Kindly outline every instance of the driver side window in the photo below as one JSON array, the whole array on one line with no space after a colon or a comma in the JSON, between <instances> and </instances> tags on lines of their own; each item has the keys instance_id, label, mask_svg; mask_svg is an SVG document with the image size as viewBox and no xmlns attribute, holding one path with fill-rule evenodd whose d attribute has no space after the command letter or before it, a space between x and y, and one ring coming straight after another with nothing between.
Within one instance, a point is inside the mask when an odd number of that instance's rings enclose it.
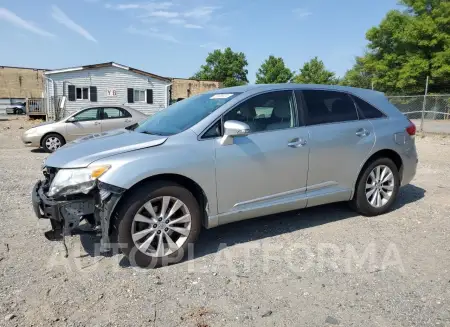
<instances>
[{"instance_id":1,"label":"driver side window","mask_svg":"<svg viewBox=\"0 0 450 327\"><path fill-rule=\"evenodd\" d=\"M249 125L251 133L274 130L284 129L296 127L296 119L294 101L292 91L275 91L257 95L240 104L229 112L224 117L224 121L233 120L244 122Z\"/></svg>"},{"instance_id":2,"label":"driver side window","mask_svg":"<svg viewBox=\"0 0 450 327\"><path fill-rule=\"evenodd\" d=\"M89 109L85 110L74 116L74 120L77 121L89 121L101 119L99 117L99 112L98 108L91 108L93 109Z\"/></svg>"}]
</instances>

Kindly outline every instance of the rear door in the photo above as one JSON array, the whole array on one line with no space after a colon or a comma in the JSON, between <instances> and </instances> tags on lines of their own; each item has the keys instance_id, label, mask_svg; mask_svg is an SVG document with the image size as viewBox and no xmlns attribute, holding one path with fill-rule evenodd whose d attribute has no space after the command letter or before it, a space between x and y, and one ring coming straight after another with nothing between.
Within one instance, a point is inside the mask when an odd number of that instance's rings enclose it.
<instances>
[{"instance_id":1,"label":"rear door","mask_svg":"<svg viewBox=\"0 0 450 327\"><path fill-rule=\"evenodd\" d=\"M348 200L352 192L360 168L367 158L375 143L375 136L372 124L367 120L360 120L356 106L351 96L343 92L323 90L304 90L296 93L304 106L305 121L310 135L310 144L309 167L307 189L309 196L317 195L317 198L308 199L308 205L315 205L327 202Z\"/></svg>"},{"instance_id":2,"label":"rear door","mask_svg":"<svg viewBox=\"0 0 450 327\"><path fill-rule=\"evenodd\" d=\"M131 114L123 108L115 107L103 107L102 110L102 131L106 131L121 128L127 127L133 123Z\"/></svg>"},{"instance_id":3,"label":"rear door","mask_svg":"<svg viewBox=\"0 0 450 327\"><path fill-rule=\"evenodd\" d=\"M67 140L72 140L77 138L83 136L94 133L101 133L101 108L90 108L79 112L73 117L74 121L66 123L66 128Z\"/></svg>"}]
</instances>

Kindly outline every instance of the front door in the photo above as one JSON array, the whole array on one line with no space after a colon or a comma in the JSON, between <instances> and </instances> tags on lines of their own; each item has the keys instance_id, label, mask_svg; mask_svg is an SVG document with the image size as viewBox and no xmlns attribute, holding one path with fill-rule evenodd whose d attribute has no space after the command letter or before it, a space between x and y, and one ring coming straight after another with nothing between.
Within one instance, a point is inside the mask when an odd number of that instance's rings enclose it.
<instances>
[{"instance_id":1,"label":"front door","mask_svg":"<svg viewBox=\"0 0 450 327\"><path fill-rule=\"evenodd\" d=\"M101 133L101 125L100 108L90 108L79 112L73 117L74 121L66 123L66 130L67 140L70 141L83 136L90 134L97 133Z\"/></svg>"},{"instance_id":2,"label":"front door","mask_svg":"<svg viewBox=\"0 0 450 327\"><path fill-rule=\"evenodd\" d=\"M104 107L102 117L102 132L120 128L124 128L132 124L132 118L130 113L123 108L111 107Z\"/></svg>"},{"instance_id":3,"label":"front door","mask_svg":"<svg viewBox=\"0 0 450 327\"><path fill-rule=\"evenodd\" d=\"M308 206L329 202L349 200L353 190L359 170L368 157L375 143L375 135L373 127L370 121L359 118L355 104L348 94L341 92L321 90L304 90L296 98L303 96L305 107L305 119L310 135L310 142L309 169L307 190L308 195L315 194L316 198L308 199Z\"/></svg>"},{"instance_id":4,"label":"front door","mask_svg":"<svg viewBox=\"0 0 450 327\"><path fill-rule=\"evenodd\" d=\"M270 214L278 210L290 210L304 207L307 203L304 199L308 168L308 132L306 127L299 127L298 118L293 92L287 90L266 93L255 96L245 101L224 115L224 121L231 120L237 120L247 123L250 127L251 132L248 136L234 137L232 145L222 145L218 141L216 147L216 172L218 207L219 214L238 214L232 220L242 219L258 215Z\"/></svg>"}]
</instances>

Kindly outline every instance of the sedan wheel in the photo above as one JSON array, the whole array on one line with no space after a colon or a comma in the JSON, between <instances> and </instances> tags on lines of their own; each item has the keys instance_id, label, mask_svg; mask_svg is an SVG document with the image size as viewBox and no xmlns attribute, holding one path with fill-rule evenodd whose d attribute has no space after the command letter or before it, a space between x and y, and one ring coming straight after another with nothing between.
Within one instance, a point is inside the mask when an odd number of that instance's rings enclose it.
<instances>
[{"instance_id":1,"label":"sedan wheel","mask_svg":"<svg viewBox=\"0 0 450 327\"><path fill-rule=\"evenodd\" d=\"M45 146L48 150L52 152L56 150L62 146L62 142L59 139L59 138L52 136L54 137L51 137L47 138L45 142Z\"/></svg>"},{"instance_id":2,"label":"sedan wheel","mask_svg":"<svg viewBox=\"0 0 450 327\"><path fill-rule=\"evenodd\" d=\"M381 165L374 168L369 175L366 182L366 195L367 199L372 206L379 208L387 204L392 196L394 188L394 176L390 168L384 165Z\"/></svg>"},{"instance_id":3,"label":"sedan wheel","mask_svg":"<svg viewBox=\"0 0 450 327\"><path fill-rule=\"evenodd\" d=\"M162 196L150 200L140 208L134 217L132 225L132 237L134 244L138 250L151 257L162 257L167 256L177 251L186 241L190 233L191 227L191 216L188 208L185 203L176 197L168 196Z\"/></svg>"},{"instance_id":4,"label":"sedan wheel","mask_svg":"<svg viewBox=\"0 0 450 327\"><path fill-rule=\"evenodd\" d=\"M61 135L54 133L46 135L42 141L41 145L44 149L45 150L50 153L55 151L59 148L63 146L65 142L64 138Z\"/></svg>"}]
</instances>

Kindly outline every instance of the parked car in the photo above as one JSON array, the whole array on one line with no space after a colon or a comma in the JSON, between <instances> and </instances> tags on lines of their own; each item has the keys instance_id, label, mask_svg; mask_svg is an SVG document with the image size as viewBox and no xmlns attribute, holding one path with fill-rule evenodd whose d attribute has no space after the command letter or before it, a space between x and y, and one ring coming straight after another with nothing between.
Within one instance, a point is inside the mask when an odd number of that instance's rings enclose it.
<instances>
[{"instance_id":1,"label":"parked car","mask_svg":"<svg viewBox=\"0 0 450 327\"><path fill-rule=\"evenodd\" d=\"M14 103L6 107L6 113L9 114L15 114L17 115L26 113L26 106L25 102L17 102L19 103Z\"/></svg>"},{"instance_id":2,"label":"parked car","mask_svg":"<svg viewBox=\"0 0 450 327\"><path fill-rule=\"evenodd\" d=\"M140 112L125 106L97 105L98 106L85 108L57 122L47 122L28 129L22 136L22 141L26 146L37 147L41 147L48 152L53 152L68 142L90 134L103 133L110 130L129 127L147 118L147 116Z\"/></svg>"},{"instance_id":3,"label":"parked car","mask_svg":"<svg viewBox=\"0 0 450 327\"><path fill-rule=\"evenodd\" d=\"M71 234L83 218L102 232L101 251L106 253L117 241L121 250L131 262L143 267L152 267L180 261L197 238L202 227L210 228L240 220L339 201L348 201L357 212L366 216L380 215L392 208L401 186L408 184L414 177L418 160L415 145L415 126L389 102L382 93L362 89L334 86L282 84L243 86L216 90L183 100L159 112L131 130L114 131L98 137L88 138L62 148L47 158L44 164L44 180L37 182L32 193L32 201L37 217L51 219L53 229L45 234L52 240Z\"/></svg>"}]
</instances>

